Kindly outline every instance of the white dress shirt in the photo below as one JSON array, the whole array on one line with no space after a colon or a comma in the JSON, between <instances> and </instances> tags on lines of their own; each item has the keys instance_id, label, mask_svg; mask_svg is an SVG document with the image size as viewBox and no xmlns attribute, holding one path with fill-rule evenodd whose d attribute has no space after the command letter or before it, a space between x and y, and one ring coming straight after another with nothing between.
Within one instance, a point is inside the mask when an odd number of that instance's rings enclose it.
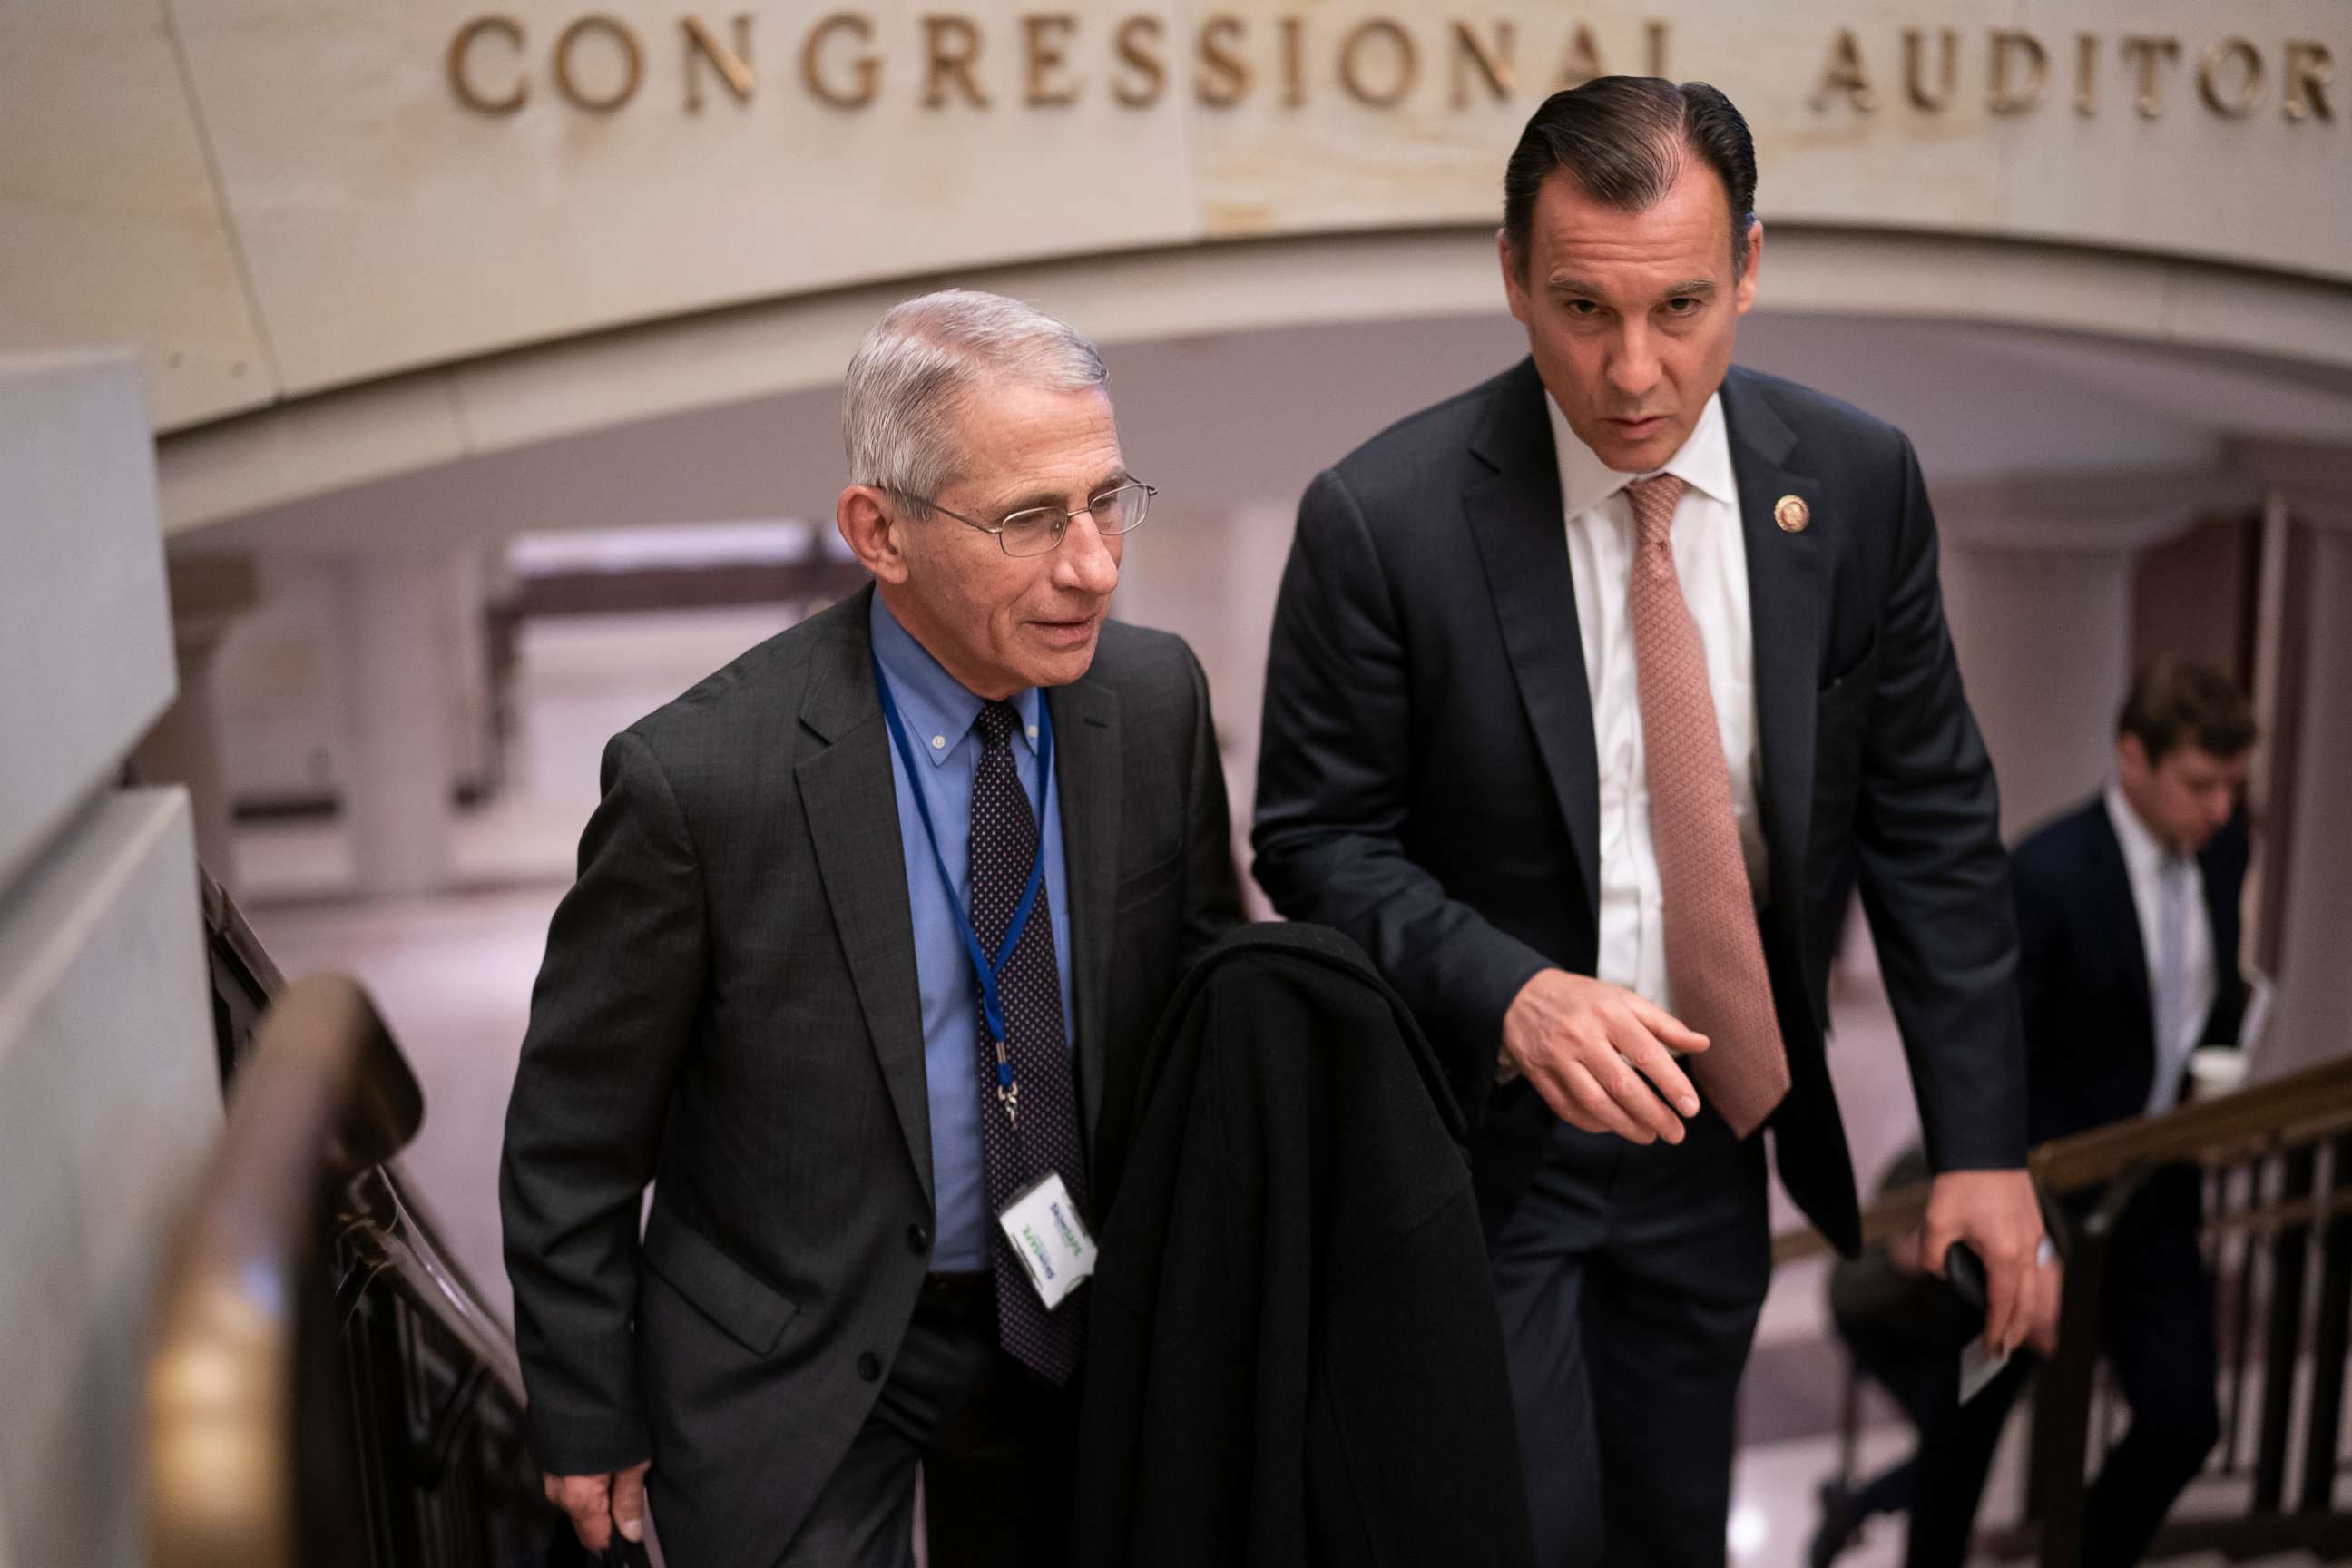
<instances>
[{"instance_id":1,"label":"white dress shirt","mask_svg":"<svg viewBox=\"0 0 2352 1568\"><path fill-rule=\"evenodd\" d=\"M2160 1113L2176 1104L2179 1080L2214 1004L2218 984L2213 942L2200 866L2195 858L2168 849L2138 816L2115 783L2109 783L2104 802L2121 847L2140 931L2148 980L2156 1061L2147 1114ZM2168 878L2180 912L2183 994L2168 1019L2163 973L2165 892Z\"/></svg>"},{"instance_id":2,"label":"white dress shirt","mask_svg":"<svg viewBox=\"0 0 2352 1568\"><path fill-rule=\"evenodd\" d=\"M1633 991L1671 1012L1674 1006L1663 942L1663 896L1651 825L1634 646L1627 603L1636 531L1624 485L1641 476L1611 470L1573 432L1555 400L1546 395L1560 469L1562 505L1599 766L1599 950L1594 977ZM1742 521L1719 395L1711 397L1687 441L1657 472L1675 474L1685 483L1670 528L1677 575L1700 639L1730 782L1738 831L1752 890L1766 886L1767 851L1758 810L1760 768L1754 688L1752 621Z\"/></svg>"}]
</instances>

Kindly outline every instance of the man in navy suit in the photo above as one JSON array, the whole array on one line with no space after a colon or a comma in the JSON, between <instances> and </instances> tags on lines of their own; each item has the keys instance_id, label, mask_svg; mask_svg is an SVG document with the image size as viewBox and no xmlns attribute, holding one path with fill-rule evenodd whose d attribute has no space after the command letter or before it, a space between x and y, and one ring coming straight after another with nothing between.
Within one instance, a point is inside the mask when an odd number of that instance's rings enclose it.
<instances>
[{"instance_id":1,"label":"man in navy suit","mask_svg":"<svg viewBox=\"0 0 2352 1568\"><path fill-rule=\"evenodd\" d=\"M2028 837L2012 855L2030 1074L2030 1123L2035 1143L2177 1105L2189 1056L2199 1045L2234 1043L2246 998L2239 967L2240 900L2251 849L2239 804L2256 731L2248 700L2225 675L2182 659L2158 658L2137 678L2118 720L2116 776L2101 795ZM2173 1501L2201 1467L2219 1433L2211 1286L2198 1247L2202 1192L2195 1166L2159 1169L2122 1214L2109 1247L2103 1343L2134 1413L2130 1431L2108 1457L2086 1503L2084 1563L2095 1565L2137 1563ZM1921 1452L1922 1489L1911 1531L1912 1568L1961 1563L1989 1458L2031 1357L2021 1357L1977 1399L1932 1419ZM2061 1270L2043 1269L2030 1342L2044 1355L2053 1347Z\"/></svg>"},{"instance_id":2,"label":"man in navy suit","mask_svg":"<svg viewBox=\"0 0 2352 1568\"><path fill-rule=\"evenodd\" d=\"M1543 1568L1718 1568L1725 1560L1737 1392L1771 1271L1763 1129L1789 1191L1833 1242L1859 1247L1858 1198L1823 1049L1828 958L1858 883L1908 1053L1935 1183L1922 1230L1932 1267L1965 1239L1987 1264L1994 1343L2021 1336L2041 1223L2026 1173L2024 1052L2014 978L2016 937L1992 771L1964 697L1938 593L1935 524L1918 460L1900 431L1814 391L1733 365L1738 322L1756 300L1763 246L1753 140L1737 107L1706 85L1603 77L1545 100L1506 166L1498 277L1531 351L1517 366L1384 432L1318 477L1303 499L1269 650L1255 829L1256 879L1284 915L1339 928L1370 952L1430 1037L1465 1111L1506 1337L1523 1472Z\"/></svg>"}]
</instances>

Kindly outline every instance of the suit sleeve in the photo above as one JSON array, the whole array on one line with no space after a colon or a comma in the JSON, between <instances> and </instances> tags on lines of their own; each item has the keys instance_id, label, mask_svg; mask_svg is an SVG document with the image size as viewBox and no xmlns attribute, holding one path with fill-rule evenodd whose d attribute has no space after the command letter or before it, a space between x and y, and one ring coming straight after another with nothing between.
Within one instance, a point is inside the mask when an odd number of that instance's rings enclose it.
<instances>
[{"instance_id":1,"label":"suit sleeve","mask_svg":"<svg viewBox=\"0 0 2352 1568\"><path fill-rule=\"evenodd\" d=\"M1180 976L1225 933L1243 922L1234 862L1229 801L1205 673L1188 647L1185 658L1193 703L1193 720L1186 805L1188 858Z\"/></svg>"},{"instance_id":2,"label":"suit sleeve","mask_svg":"<svg viewBox=\"0 0 2352 1568\"><path fill-rule=\"evenodd\" d=\"M1550 963L1534 949L1498 930L1409 857L1404 837L1412 796L1412 666L1395 601L1357 501L1337 472L1327 470L1308 488L1278 597L1267 669L1254 835L1256 879L1282 914L1333 926L1363 946L1448 1058L1448 1078L1460 1089L1490 1084L1505 1013L1525 982Z\"/></svg>"},{"instance_id":3,"label":"suit sleeve","mask_svg":"<svg viewBox=\"0 0 2352 1568\"><path fill-rule=\"evenodd\" d=\"M2027 1152L2026 1065L2018 991L2018 939L2007 857L2000 841L1998 795L1991 764L1965 698L1940 600L1935 523L1916 457L1906 439L1899 447L1903 499L1887 605L1881 623L1877 683L1864 754L1855 829L1861 889L1914 1080L1929 1157L1936 1171L2021 1167Z\"/></svg>"},{"instance_id":4,"label":"suit sleeve","mask_svg":"<svg viewBox=\"0 0 2352 1568\"><path fill-rule=\"evenodd\" d=\"M2071 965L2058 891L2050 887L2047 874L2029 854L2030 845L2012 857L2013 894L2020 944L2018 987L2029 1072L2037 1065L2040 1055L2056 1045L2053 1019Z\"/></svg>"},{"instance_id":5,"label":"suit sleeve","mask_svg":"<svg viewBox=\"0 0 2352 1568\"><path fill-rule=\"evenodd\" d=\"M708 960L701 875L679 806L662 771L641 737L624 731L606 745L602 767L603 796L582 837L578 879L554 913L508 1115L499 1181L504 1242L537 1458L550 1474L599 1474L649 1458L652 1445L640 1407L633 1333L643 1192L656 1167L673 1078L699 1006Z\"/></svg>"}]
</instances>

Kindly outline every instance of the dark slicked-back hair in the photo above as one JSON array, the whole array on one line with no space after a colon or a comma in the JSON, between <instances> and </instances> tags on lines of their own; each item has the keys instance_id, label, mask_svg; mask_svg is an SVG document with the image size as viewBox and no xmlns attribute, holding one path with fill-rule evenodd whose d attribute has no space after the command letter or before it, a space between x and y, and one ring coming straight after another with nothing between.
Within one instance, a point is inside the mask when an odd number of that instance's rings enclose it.
<instances>
[{"instance_id":1,"label":"dark slicked-back hair","mask_svg":"<svg viewBox=\"0 0 2352 1568\"><path fill-rule=\"evenodd\" d=\"M2158 656L2137 672L2118 717L2118 733L2137 736L2153 764L2177 747L2192 744L2218 758L2231 759L2248 751L2257 740L2258 727L2250 701L2233 680L2215 668L2176 656Z\"/></svg>"},{"instance_id":2,"label":"dark slicked-back hair","mask_svg":"<svg viewBox=\"0 0 2352 1568\"><path fill-rule=\"evenodd\" d=\"M1677 85L1662 78L1601 77L1551 96L1536 109L1509 160L1505 175L1504 228L1520 269L1527 266L1533 213L1539 190L1556 174L1567 173L1594 201L1632 213L1644 211L1664 198L1693 155L1716 172L1727 195L1735 272L1744 268L1754 209L1756 166L1752 138L1743 116L1723 93L1704 82Z\"/></svg>"}]
</instances>

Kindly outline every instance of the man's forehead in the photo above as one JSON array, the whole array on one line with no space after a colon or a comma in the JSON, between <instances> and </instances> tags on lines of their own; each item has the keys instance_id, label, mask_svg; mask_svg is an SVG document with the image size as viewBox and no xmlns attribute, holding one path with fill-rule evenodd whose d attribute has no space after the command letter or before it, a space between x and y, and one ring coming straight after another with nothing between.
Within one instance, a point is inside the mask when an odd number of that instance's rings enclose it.
<instances>
[{"instance_id":1,"label":"man's forehead","mask_svg":"<svg viewBox=\"0 0 2352 1568\"><path fill-rule=\"evenodd\" d=\"M1047 447L1033 450L1009 447L970 466L968 486L992 502L1008 508L1055 503L1076 494L1089 494L1126 480L1129 476L1114 437L1108 445L1091 445L1082 452Z\"/></svg>"},{"instance_id":2,"label":"man's forehead","mask_svg":"<svg viewBox=\"0 0 2352 1568\"><path fill-rule=\"evenodd\" d=\"M2176 748L2167 756L2179 773L2203 778L2229 777L2248 771L2251 763L2251 752L2221 756L2190 741Z\"/></svg>"},{"instance_id":3,"label":"man's forehead","mask_svg":"<svg viewBox=\"0 0 2352 1568\"><path fill-rule=\"evenodd\" d=\"M1087 468L1117 461L1120 444L1108 397L1097 390L1071 394L1032 395L1025 390L1020 393L982 394L969 402L956 426L965 472L994 483L1014 473L1034 478L1044 469Z\"/></svg>"},{"instance_id":4,"label":"man's forehead","mask_svg":"<svg viewBox=\"0 0 2352 1568\"><path fill-rule=\"evenodd\" d=\"M1637 268L1649 263L1701 276L1717 277L1727 262L1731 238L1729 211L1720 183L1702 163L1655 202L1635 210L1605 204L1590 195L1570 174L1559 172L1545 184L1533 216L1531 237L1539 264L1547 273L1579 267Z\"/></svg>"}]
</instances>

